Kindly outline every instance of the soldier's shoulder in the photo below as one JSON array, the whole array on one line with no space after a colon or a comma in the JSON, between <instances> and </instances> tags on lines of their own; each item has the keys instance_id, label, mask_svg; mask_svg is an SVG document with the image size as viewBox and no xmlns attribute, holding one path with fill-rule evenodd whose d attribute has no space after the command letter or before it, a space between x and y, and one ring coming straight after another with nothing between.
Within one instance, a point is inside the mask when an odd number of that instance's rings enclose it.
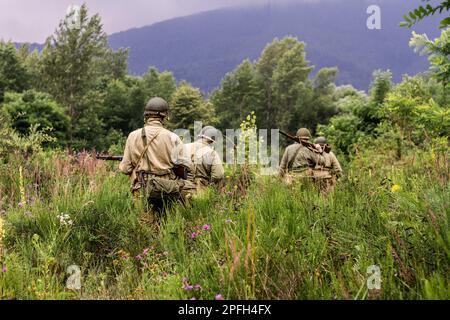
<instances>
[{"instance_id":1,"label":"soldier's shoulder","mask_svg":"<svg viewBox=\"0 0 450 320\"><path fill-rule=\"evenodd\" d=\"M131 136L131 138L136 136L141 135L141 130L143 129L137 129L133 131L129 134L128 138L129 137L130 138Z\"/></svg>"},{"instance_id":2,"label":"soldier's shoulder","mask_svg":"<svg viewBox=\"0 0 450 320\"><path fill-rule=\"evenodd\" d=\"M296 143L297 144L292 144L287 147L286 146L286 151L290 152L291 151L296 150L300 147L301 147L300 145Z\"/></svg>"},{"instance_id":3,"label":"soldier's shoulder","mask_svg":"<svg viewBox=\"0 0 450 320\"><path fill-rule=\"evenodd\" d=\"M180 137L175 133L163 127L160 133L161 136L165 136L169 138L173 143L181 141Z\"/></svg>"}]
</instances>

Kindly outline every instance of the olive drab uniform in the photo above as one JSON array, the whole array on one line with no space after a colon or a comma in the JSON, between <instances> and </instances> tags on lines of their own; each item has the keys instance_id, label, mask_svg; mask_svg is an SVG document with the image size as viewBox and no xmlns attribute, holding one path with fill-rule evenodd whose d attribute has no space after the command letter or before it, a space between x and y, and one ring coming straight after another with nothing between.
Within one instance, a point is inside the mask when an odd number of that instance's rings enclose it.
<instances>
[{"instance_id":1,"label":"olive drab uniform","mask_svg":"<svg viewBox=\"0 0 450 320\"><path fill-rule=\"evenodd\" d=\"M306 147L299 143L297 143L287 147L281 161L280 168L280 174L285 180L286 184L292 184L293 181L298 179L312 181L314 176L313 170L318 164L323 162L323 159L321 159L321 155L312 151Z\"/></svg>"},{"instance_id":2,"label":"olive drab uniform","mask_svg":"<svg viewBox=\"0 0 450 320\"><path fill-rule=\"evenodd\" d=\"M322 155L325 161L323 163L316 166L314 170L314 177L318 185L320 193L328 194L332 190L336 183L337 179L342 173L342 169L340 163L335 155L332 151L328 152L323 151Z\"/></svg>"},{"instance_id":3,"label":"olive drab uniform","mask_svg":"<svg viewBox=\"0 0 450 320\"><path fill-rule=\"evenodd\" d=\"M193 143L185 145L185 152L191 162L191 171L188 175L188 179L195 184L197 193L204 191L208 186L220 183L224 177L224 170L221 158L217 152L212 148L208 142L203 139L201 139Z\"/></svg>"},{"instance_id":4,"label":"olive drab uniform","mask_svg":"<svg viewBox=\"0 0 450 320\"><path fill-rule=\"evenodd\" d=\"M178 179L172 170L175 165L183 165L189 168L189 160L185 155L182 141L176 134L164 128L160 119L150 118L143 128L136 130L129 135L126 144L123 159L118 169L125 174L130 175L132 193L137 196L144 194L150 204L151 204L158 210L162 209L164 200L162 194L167 195L172 199L179 199L185 184L184 180Z\"/></svg>"}]
</instances>

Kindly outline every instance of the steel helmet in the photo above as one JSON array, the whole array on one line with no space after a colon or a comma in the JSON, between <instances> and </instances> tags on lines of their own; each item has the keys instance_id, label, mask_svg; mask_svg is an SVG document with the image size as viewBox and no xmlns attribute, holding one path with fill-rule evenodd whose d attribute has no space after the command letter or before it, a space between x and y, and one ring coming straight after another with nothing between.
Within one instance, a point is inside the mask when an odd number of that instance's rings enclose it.
<instances>
[{"instance_id":1,"label":"steel helmet","mask_svg":"<svg viewBox=\"0 0 450 320\"><path fill-rule=\"evenodd\" d=\"M159 97L155 97L151 99L150 99L145 107L144 113L144 117L152 115L161 115L166 116L168 112L169 108L169 106L167 102L163 99Z\"/></svg>"},{"instance_id":2,"label":"steel helmet","mask_svg":"<svg viewBox=\"0 0 450 320\"><path fill-rule=\"evenodd\" d=\"M298 130L296 136L301 139L304 140L308 140L312 138L311 134L309 130L305 128L302 128Z\"/></svg>"}]
</instances>

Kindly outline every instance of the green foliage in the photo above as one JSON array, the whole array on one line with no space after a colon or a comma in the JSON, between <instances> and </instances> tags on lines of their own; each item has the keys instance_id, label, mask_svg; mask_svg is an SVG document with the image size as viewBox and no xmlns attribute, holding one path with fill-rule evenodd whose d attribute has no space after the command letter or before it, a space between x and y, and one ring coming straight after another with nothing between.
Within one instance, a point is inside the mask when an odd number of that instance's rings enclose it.
<instances>
[{"instance_id":1,"label":"green foliage","mask_svg":"<svg viewBox=\"0 0 450 320\"><path fill-rule=\"evenodd\" d=\"M252 109L259 104L259 98L257 90L255 65L248 60L244 60L235 70L227 74L222 81L220 88L213 92L211 98L211 102L215 105L217 113L220 115L220 127L225 129L228 128L235 128L239 127L239 121L252 111Z\"/></svg>"},{"instance_id":2,"label":"green foliage","mask_svg":"<svg viewBox=\"0 0 450 320\"><path fill-rule=\"evenodd\" d=\"M25 67L21 61L17 51L12 43L5 43L0 40L0 104L3 100L5 91L15 91L20 92L28 87L28 80L29 82L27 71Z\"/></svg>"},{"instance_id":3,"label":"green foliage","mask_svg":"<svg viewBox=\"0 0 450 320\"><path fill-rule=\"evenodd\" d=\"M170 121L169 126L174 129L184 129L193 130L195 121L202 121L204 125L214 125L216 121L214 113L214 106L209 102L205 102L199 89L194 88L184 81L176 90L173 95L170 104L170 114L169 112Z\"/></svg>"},{"instance_id":4,"label":"green foliage","mask_svg":"<svg viewBox=\"0 0 450 320\"><path fill-rule=\"evenodd\" d=\"M328 198L320 197L312 185L288 187L277 177L257 177L246 189L236 186L243 172L229 173L224 193L210 192L184 206L176 205L162 218L158 233L146 220L140 202L134 202L129 192L127 179L86 154L80 156L77 161L61 153L40 154L28 161L21 176L16 166L24 161L19 158L12 164L0 166L3 198L0 207L8 211L4 217L5 235L3 241L5 250L0 262L8 271L0 273L0 292L2 299L204 299L212 300L219 293L227 299L448 299L449 252L447 196L448 192L448 162L442 149L410 150L405 156L408 166L396 161L389 152L380 152L383 141L375 140L362 150L346 168L347 175ZM66 289L67 267L74 264L81 268L82 291L75 291ZM374 264L381 268L381 291L367 290L367 268ZM18 205L20 184L25 187L26 201ZM184 290L187 284L199 284L202 289ZM199 235L193 239L192 233L200 230Z\"/></svg>"},{"instance_id":5,"label":"green foliage","mask_svg":"<svg viewBox=\"0 0 450 320\"><path fill-rule=\"evenodd\" d=\"M41 76L45 90L52 94L56 99L60 103L66 108L71 119L70 138L75 139L74 135L79 117L87 112L82 109L87 109L90 102L87 98L92 88L104 77L109 77L116 79L123 77L126 71L126 62L128 54L127 50L121 50L114 54L108 47L106 34L103 30L100 17L96 15L89 17L87 6L83 4L78 15L74 11L70 13L61 21L57 30L54 35L48 38L42 52L41 65Z\"/></svg>"},{"instance_id":6,"label":"green foliage","mask_svg":"<svg viewBox=\"0 0 450 320\"><path fill-rule=\"evenodd\" d=\"M70 120L66 114L64 108L54 101L50 95L32 90L29 90L22 93L6 93L2 109L13 119L12 124L13 128L20 134L24 134L28 133L31 127L38 125L42 128L48 130L49 135L55 138L60 146L64 146L68 136L67 136Z\"/></svg>"},{"instance_id":7,"label":"green foliage","mask_svg":"<svg viewBox=\"0 0 450 320\"><path fill-rule=\"evenodd\" d=\"M432 92L426 81L423 77L407 77L389 93L383 106L382 111L385 118L397 128L402 137L419 144L424 140L429 140L434 137L443 136L448 136L450 133L450 110L447 105L442 107L434 100Z\"/></svg>"},{"instance_id":8,"label":"green foliage","mask_svg":"<svg viewBox=\"0 0 450 320\"><path fill-rule=\"evenodd\" d=\"M413 31L413 35L409 44L414 50L422 55L428 55L428 59L430 63L430 68L434 77L446 87L450 81L450 27L441 32L441 36L433 41L429 39L426 34L421 35L417 34Z\"/></svg>"},{"instance_id":9,"label":"green foliage","mask_svg":"<svg viewBox=\"0 0 450 320\"><path fill-rule=\"evenodd\" d=\"M220 86L212 95L211 99L220 115L220 128L226 128L237 127L241 118L252 111L256 112L258 120L258 128L282 128L289 131L295 131L302 126L314 129L318 123L327 123L328 119L336 113L336 106L333 97L335 87L334 83L338 72L336 68L325 68L318 71L316 76L311 82L308 78L312 69L305 57L305 44L292 37L287 37L280 40L276 39L264 49L258 61L253 63L246 60L232 72L226 75Z\"/></svg>"},{"instance_id":10,"label":"green foliage","mask_svg":"<svg viewBox=\"0 0 450 320\"><path fill-rule=\"evenodd\" d=\"M431 0L421 0L428 3L424 6L420 5L419 7L414 10L409 12L409 13L404 15L404 21L400 22L400 26L404 27L408 27L410 28L414 26L417 22L422 20L430 16L437 14L442 14L442 12L450 10L450 0L441 0L438 5L430 5ZM445 28L450 26L450 17L448 17L443 19L440 23L440 28Z\"/></svg>"},{"instance_id":11,"label":"green foliage","mask_svg":"<svg viewBox=\"0 0 450 320\"><path fill-rule=\"evenodd\" d=\"M27 156L41 152L44 144L53 143L55 142L55 138L47 134L47 130L41 130L37 124L32 125L26 135L18 134L12 127L10 117L4 110L0 109L0 158L2 159L2 163L7 162L12 155L18 155Z\"/></svg>"}]
</instances>

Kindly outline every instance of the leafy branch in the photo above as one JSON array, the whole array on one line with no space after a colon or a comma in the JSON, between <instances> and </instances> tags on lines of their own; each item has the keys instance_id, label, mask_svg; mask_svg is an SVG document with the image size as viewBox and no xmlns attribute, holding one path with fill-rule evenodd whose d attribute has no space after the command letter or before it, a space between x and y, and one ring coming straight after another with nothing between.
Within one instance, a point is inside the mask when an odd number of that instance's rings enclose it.
<instances>
[{"instance_id":1,"label":"leafy branch","mask_svg":"<svg viewBox=\"0 0 450 320\"><path fill-rule=\"evenodd\" d=\"M434 6L430 4L431 0L421 0L428 3L426 5L422 5L410 12L404 15L404 20L399 25L402 27L406 27L410 28L416 24L417 22L422 20L427 17L432 16L436 14L441 14L445 11L450 11L450 0L444 0L438 5ZM450 26L450 17L447 17L440 22L440 28L442 29Z\"/></svg>"}]
</instances>

